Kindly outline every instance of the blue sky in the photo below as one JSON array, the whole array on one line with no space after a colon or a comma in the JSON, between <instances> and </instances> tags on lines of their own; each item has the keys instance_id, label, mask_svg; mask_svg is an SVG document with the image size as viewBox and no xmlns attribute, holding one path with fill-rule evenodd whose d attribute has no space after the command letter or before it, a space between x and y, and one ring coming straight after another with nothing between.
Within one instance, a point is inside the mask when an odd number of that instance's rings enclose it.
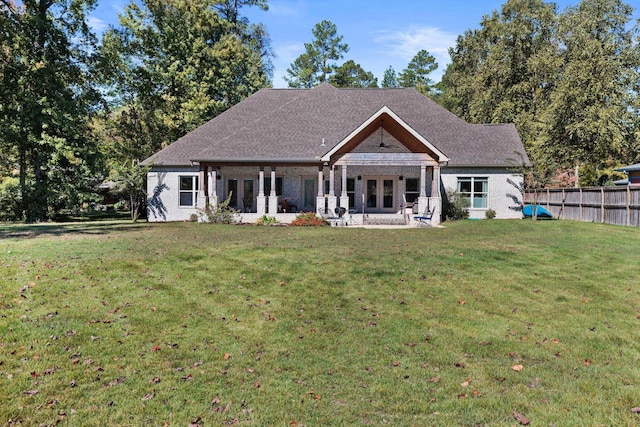
<instances>
[{"instance_id":1,"label":"blue sky","mask_svg":"<svg viewBox=\"0 0 640 427\"><path fill-rule=\"evenodd\" d=\"M344 60L352 59L366 70L372 72L381 82L384 71L391 65L397 72L402 71L417 52L423 48L436 57L439 67L431 76L438 82L449 61L448 48L454 46L456 37L468 29L477 28L483 16L500 9L505 0L269 0L269 11L265 12L255 8L245 8L244 13L253 23L262 22L268 30L276 57L273 61L274 67L273 87L287 87L283 77L292 61L304 51L304 43L312 40L312 28L321 20L328 20L336 24L338 31L350 48ZM101 1L90 17L92 26L100 32L110 24L117 24L117 14L123 10L128 1ZM578 4L580 0L556 0L559 10ZM635 8L634 16L640 19L640 0L625 0Z\"/></svg>"}]
</instances>

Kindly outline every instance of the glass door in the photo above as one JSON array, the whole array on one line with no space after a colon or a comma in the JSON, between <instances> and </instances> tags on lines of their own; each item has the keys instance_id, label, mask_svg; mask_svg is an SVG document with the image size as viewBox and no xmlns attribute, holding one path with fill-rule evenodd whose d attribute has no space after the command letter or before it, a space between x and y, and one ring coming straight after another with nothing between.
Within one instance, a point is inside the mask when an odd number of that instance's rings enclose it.
<instances>
[{"instance_id":1,"label":"glass door","mask_svg":"<svg viewBox=\"0 0 640 427\"><path fill-rule=\"evenodd\" d=\"M302 204L301 209L306 212L313 212L317 209L315 207L317 194L316 185L317 180L312 178L303 178L302 188L303 192L302 197Z\"/></svg>"},{"instance_id":2,"label":"glass door","mask_svg":"<svg viewBox=\"0 0 640 427\"><path fill-rule=\"evenodd\" d=\"M366 207L366 212L377 213L390 213L395 211L395 179L378 177L371 177L366 179L365 187Z\"/></svg>"}]
</instances>

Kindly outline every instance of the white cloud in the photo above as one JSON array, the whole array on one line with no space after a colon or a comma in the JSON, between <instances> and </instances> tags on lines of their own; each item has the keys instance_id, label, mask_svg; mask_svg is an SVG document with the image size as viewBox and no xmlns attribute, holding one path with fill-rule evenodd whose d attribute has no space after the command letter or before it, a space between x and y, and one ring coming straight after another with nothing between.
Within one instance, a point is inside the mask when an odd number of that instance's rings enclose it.
<instances>
[{"instance_id":1,"label":"white cloud","mask_svg":"<svg viewBox=\"0 0 640 427\"><path fill-rule=\"evenodd\" d=\"M95 33L100 34L107 29L108 25L106 22L99 18L91 15L87 17L87 23L88 25Z\"/></svg>"},{"instance_id":2,"label":"white cloud","mask_svg":"<svg viewBox=\"0 0 640 427\"><path fill-rule=\"evenodd\" d=\"M381 31L377 32L374 38L375 42L383 45L385 54L389 56L401 59L407 63L422 49L426 50L435 57L439 67L439 71L442 71L450 61L448 49L455 45L457 34L444 31L436 27L409 26L406 30L400 31Z\"/></svg>"},{"instance_id":3,"label":"white cloud","mask_svg":"<svg viewBox=\"0 0 640 427\"><path fill-rule=\"evenodd\" d=\"M269 4L269 13L279 16L298 16L302 14L307 11L307 4L303 1L291 2L289 1L285 2L271 1Z\"/></svg>"}]
</instances>

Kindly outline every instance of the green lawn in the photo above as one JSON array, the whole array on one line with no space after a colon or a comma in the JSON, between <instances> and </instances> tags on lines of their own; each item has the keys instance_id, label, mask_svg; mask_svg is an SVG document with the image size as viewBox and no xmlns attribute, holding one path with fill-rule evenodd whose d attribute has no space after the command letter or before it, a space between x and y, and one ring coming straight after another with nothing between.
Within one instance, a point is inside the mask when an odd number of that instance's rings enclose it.
<instances>
[{"instance_id":1,"label":"green lawn","mask_svg":"<svg viewBox=\"0 0 640 427\"><path fill-rule=\"evenodd\" d=\"M190 223L159 224L97 223L0 227L0 424L15 425L199 425L314 426L343 425L517 425L514 411L537 425L639 425L640 415L631 411L640 405L640 229L556 221L482 221L449 222L444 229L371 230L342 228L219 226Z\"/></svg>"}]
</instances>

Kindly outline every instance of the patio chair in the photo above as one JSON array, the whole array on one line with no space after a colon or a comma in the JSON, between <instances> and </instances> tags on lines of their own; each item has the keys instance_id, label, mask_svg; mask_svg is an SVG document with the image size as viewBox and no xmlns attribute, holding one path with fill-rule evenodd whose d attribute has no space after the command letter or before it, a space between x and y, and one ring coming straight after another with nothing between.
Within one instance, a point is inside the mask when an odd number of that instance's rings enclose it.
<instances>
[{"instance_id":1,"label":"patio chair","mask_svg":"<svg viewBox=\"0 0 640 427\"><path fill-rule=\"evenodd\" d=\"M421 226L432 226L432 219L435 209L435 205L431 210L427 209L427 211L422 215L417 215L413 217L416 222L416 225Z\"/></svg>"},{"instance_id":2,"label":"patio chair","mask_svg":"<svg viewBox=\"0 0 640 427\"><path fill-rule=\"evenodd\" d=\"M415 202L408 202L405 194L402 195L403 199L402 212L403 213L404 221L405 224L409 224L410 220L410 216L413 212L415 204Z\"/></svg>"},{"instance_id":3,"label":"patio chair","mask_svg":"<svg viewBox=\"0 0 640 427\"><path fill-rule=\"evenodd\" d=\"M283 212L289 212L293 213L297 212L298 209L296 204L292 203L292 201L285 198L283 198L281 202Z\"/></svg>"},{"instance_id":4,"label":"patio chair","mask_svg":"<svg viewBox=\"0 0 640 427\"><path fill-rule=\"evenodd\" d=\"M252 212L253 204L253 200L249 198L244 198L242 199L243 203L243 211L248 213Z\"/></svg>"}]
</instances>

